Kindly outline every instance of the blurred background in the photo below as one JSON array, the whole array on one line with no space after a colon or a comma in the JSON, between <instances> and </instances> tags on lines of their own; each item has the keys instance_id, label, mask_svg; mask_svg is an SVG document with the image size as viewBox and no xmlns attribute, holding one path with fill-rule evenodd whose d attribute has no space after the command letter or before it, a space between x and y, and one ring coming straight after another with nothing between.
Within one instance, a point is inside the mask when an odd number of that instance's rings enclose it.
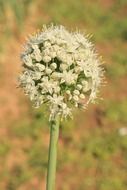
<instances>
[{"instance_id":1,"label":"blurred background","mask_svg":"<svg viewBox=\"0 0 127 190\"><path fill-rule=\"evenodd\" d=\"M104 99L98 101L98 104L89 106L89 109L85 111L76 111L74 114L74 119L64 122L61 127L58 156L57 177L57 190L127 190L127 86L127 0L63 0L0 0L0 190L40 190L45 189L45 185L47 162L48 152L49 132L47 115L44 108L34 109L28 99L21 90L17 89L17 76L21 70L20 53L22 50L22 45L28 35L42 28L43 24L53 23L65 25L68 29L77 28L92 35L91 41L94 42L99 54L103 57L107 83L105 87L102 87L100 96Z\"/></svg>"}]
</instances>

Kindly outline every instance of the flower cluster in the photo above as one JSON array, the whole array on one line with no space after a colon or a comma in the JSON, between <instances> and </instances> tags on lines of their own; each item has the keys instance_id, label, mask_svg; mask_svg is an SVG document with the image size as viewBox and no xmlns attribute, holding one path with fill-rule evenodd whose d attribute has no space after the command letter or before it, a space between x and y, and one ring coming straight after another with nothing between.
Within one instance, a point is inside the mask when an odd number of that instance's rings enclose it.
<instances>
[{"instance_id":1,"label":"flower cluster","mask_svg":"<svg viewBox=\"0 0 127 190\"><path fill-rule=\"evenodd\" d=\"M23 88L26 95L29 95L31 101L33 101L35 107L40 107L41 104L46 103L49 105L50 113L50 120L54 119L57 114L63 117L71 116L72 112L72 104L76 107L85 107L89 102L93 102L95 99L100 85L103 77L103 73L102 69L100 65L100 61L91 43L86 37L82 35L78 32L72 33L68 32L63 26L53 26L44 27L42 32L40 32L35 35L31 36L24 47L24 51L21 55L21 61L22 59L24 69L22 73L19 77L20 88L21 87Z\"/></svg>"}]
</instances>

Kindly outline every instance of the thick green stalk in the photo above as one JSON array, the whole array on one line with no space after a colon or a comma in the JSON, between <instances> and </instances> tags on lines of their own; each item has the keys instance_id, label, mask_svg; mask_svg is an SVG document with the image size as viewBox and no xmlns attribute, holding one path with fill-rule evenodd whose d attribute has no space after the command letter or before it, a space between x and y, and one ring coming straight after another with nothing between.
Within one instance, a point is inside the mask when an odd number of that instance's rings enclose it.
<instances>
[{"instance_id":1,"label":"thick green stalk","mask_svg":"<svg viewBox=\"0 0 127 190\"><path fill-rule=\"evenodd\" d=\"M49 151L48 164L47 179L47 183L46 190L54 190L55 188L55 184L56 168L57 152L57 148L59 133L59 119L58 117L53 121L51 122L50 131L50 140Z\"/></svg>"}]
</instances>

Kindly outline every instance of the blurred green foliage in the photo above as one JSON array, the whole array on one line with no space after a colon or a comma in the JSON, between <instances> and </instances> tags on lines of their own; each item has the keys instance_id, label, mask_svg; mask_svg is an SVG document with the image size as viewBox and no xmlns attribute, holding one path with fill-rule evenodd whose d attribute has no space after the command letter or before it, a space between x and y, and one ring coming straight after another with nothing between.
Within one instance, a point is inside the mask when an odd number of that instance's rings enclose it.
<instances>
[{"instance_id":1,"label":"blurred green foliage","mask_svg":"<svg viewBox=\"0 0 127 190\"><path fill-rule=\"evenodd\" d=\"M9 144L6 142L0 142L0 157L4 157L8 154L9 150Z\"/></svg>"},{"instance_id":2,"label":"blurred green foliage","mask_svg":"<svg viewBox=\"0 0 127 190\"><path fill-rule=\"evenodd\" d=\"M126 118L127 114L127 108L126 110L127 106L127 100L122 100L124 101L116 102L118 101L114 101L108 102L108 103L106 111L106 117L110 120L119 124L125 124L126 126L127 120L127 116Z\"/></svg>"},{"instance_id":3,"label":"blurred green foliage","mask_svg":"<svg viewBox=\"0 0 127 190\"><path fill-rule=\"evenodd\" d=\"M6 185L6 189L9 190L13 190L18 189L18 187L24 183L29 180L30 177L28 172L25 171L27 170L22 169L24 168L19 165L15 165L11 171L9 172L8 173L8 180Z\"/></svg>"},{"instance_id":4,"label":"blurred green foliage","mask_svg":"<svg viewBox=\"0 0 127 190\"><path fill-rule=\"evenodd\" d=\"M14 13L15 19L16 21L19 27L20 27L20 26L26 17L28 12L28 9L30 5L33 1L34 0L18 0L20 1L14 0L9 0L3 1L5 0L0 0L0 20L4 22L5 20L6 22L7 11L12 11L13 15Z\"/></svg>"},{"instance_id":5,"label":"blurred green foliage","mask_svg":"<svg viewBox=\"0 0 127 190\"><path fill-rule=\"evenodd\" d=\"M114 78L125 76L126 76L127 72L127 59L126 52L124 52L124 49L122 52L120 51L115 52L111 57L113 62L107 69L108 69L108 73L109 77Z\"/></svg>"}]
</instances>

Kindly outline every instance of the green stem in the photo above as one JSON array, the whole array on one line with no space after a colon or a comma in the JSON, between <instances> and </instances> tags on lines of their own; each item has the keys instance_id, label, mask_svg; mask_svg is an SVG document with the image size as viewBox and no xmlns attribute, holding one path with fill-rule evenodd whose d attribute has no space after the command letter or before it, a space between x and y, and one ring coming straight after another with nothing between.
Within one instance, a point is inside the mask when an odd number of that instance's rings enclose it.
<instances>
[{"instance_id":1,"label":"green stem","mask_svg":"<svg viewBox=\"0 0 127 190\"><path fill-rule=\"evenodd\" d=\"M54 190L55 188L55 182L56 170L56 166L57 152L57 148L59 133L59 119L57 116L56 120L55 120L51 122L50 131L50 140L49 151L48 164L47 179L47 183L46 190Z\"/></svg>"}]
</instances>

